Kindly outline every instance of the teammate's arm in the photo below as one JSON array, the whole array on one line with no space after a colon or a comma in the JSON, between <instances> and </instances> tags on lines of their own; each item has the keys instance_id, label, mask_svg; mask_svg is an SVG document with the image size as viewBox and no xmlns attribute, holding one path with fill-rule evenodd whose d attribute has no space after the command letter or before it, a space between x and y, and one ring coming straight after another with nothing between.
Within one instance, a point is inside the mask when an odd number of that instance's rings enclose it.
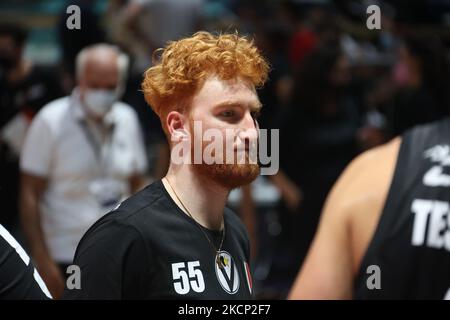
<instances>
[{"instance_id":1,"label":"teammate's arm","mask_svg":"<svg viewBox=\"0 0 450 320\"><path fill-rule=\"evenodd\" d=\"M372 149L359 156L348 166L335 185L329 195L322 214L320 225L304 265L294 285L289 298L294 299L352 299L354 275L358 272L361 260L373 235L387 196L394 170L401 139L397 138L382 146Z\"/></svg>"}]
</instances>

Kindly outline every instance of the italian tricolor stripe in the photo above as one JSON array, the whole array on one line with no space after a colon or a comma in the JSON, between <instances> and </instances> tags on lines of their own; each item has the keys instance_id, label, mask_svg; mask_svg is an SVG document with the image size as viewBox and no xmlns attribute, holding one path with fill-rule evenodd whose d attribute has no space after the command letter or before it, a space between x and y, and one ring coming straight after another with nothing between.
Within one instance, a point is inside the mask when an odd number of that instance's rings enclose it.
<instances>
[{"instance_id":1,"label":"italian tricolor stripe","mask_svg":"<svg viewBox=\"0 0 450 320\"><path fill-rule=\"evenodd\" d=\"M252 279L250 270L249 266L247 262L244 262L244 266L246 278L250 294L252 294Z\"/></svg>"}]
</instances>

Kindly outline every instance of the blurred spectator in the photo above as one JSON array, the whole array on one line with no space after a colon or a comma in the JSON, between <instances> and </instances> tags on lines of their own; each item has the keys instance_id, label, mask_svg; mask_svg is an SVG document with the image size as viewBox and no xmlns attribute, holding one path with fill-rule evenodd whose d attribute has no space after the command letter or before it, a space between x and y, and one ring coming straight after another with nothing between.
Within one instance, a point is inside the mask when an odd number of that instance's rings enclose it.
<instances>
[{"instance_id":1,"label":"blurred spectator","mask_svg":"<svg viewBox=\"0 0 450 320\"><path fill-rule=\"evenodd\" d=\"M279 128L279 119L283 109L288 106L292 92L293 80L287 54L288 32L281 26L276 24L268 23L256 34L256 44L265 55L271 64L271 68L268 81L265 86L257 92L264 107L261 112L258 122L261 128L270 129Z\"/></svg>"},{"instance_id":2,"label":"blurred spectator","mask_svg":"<svg viewBox=\"0 0 450 320\"><path fill-rule=\"evenodd\" d=\"M286 10L289 10L291 15L294 15L296 23L294 32L290 41L289 48L289 58L292 66L298 67L307 56L319 46L330 45L338 45L340 35L338 26L335 21L336 17L331 12L332 6L325 1L323 4L308 4L300 6L294 2L287 2Z\"/></svg>"},{"instance_id":3,"label":"blurred spectator","mask_svg":"<svg viewBox=\"0 0 450 320\"><path fill-rule=\"evenodd\" d=\"M44 104L62 95L62 91L55 72L47 67L35 65L30 61L23 58L23 52L27 36L27 32L22 28L16 25L2 24L0 28L0 149L0 174L1 178L0 193L0 200L4 207L0 215L0 222L8 228L11 232L16 233L18 210L17 206L19 171L18 160L24 137L30 121L33 116Z\"/></svg>"},{"instance_id":4,"label":"blurred spectator","mask_svg":"<svg viewBox=\"0 0 450 320\"><path fill-rule=\"evenodd\" d=\"M189 35L200 29L202 18L202 12L203 0L128 0L128 2L123 10L123 20L125 27L129 29L134 36L136 42L144 47L143 55L135 57L137 61L136 66L143 72L151 63L151 53L155 50L164 46L166 42L176 40L183 36Z\"/></svg>"},{"instance_id":5,"label":"blurred spectator","mask_svg":"<svg viewBox=\"0 0 450 320\"><path fill-rule=\"evenodd\" d=\"M22 225L30 247L30 251L39 271L54 297L58 298L63 291L66 268L72 261L78 242L89 227L106 212L116 206L127 194L136 192L142 187L147 163L137 116L130 106L117 101L123 88L124 58L115 47L103 44L86 47L79 54L76 61L78 86L73 90L72 95L54 101L45 106L34 119L27 135L21 159L22 184L21 189L21 205Z\"/></svg>"},{"instance_id":6,"label":"blurred spectator","mask_svg":"<svg viewBox=\"0 0 450 320\"><path fill-rule=\"evenodd\" d=\"M406 38L404 44L400 49L398 62L394 68L394 83L399 90L394 98L392 109L388 111L393 135L399 135L407 129L419 124L435 121L443 116L450 107L450 71L448 59L446 51L437 37L411 36Z\"/></svg>"}]
</instances>

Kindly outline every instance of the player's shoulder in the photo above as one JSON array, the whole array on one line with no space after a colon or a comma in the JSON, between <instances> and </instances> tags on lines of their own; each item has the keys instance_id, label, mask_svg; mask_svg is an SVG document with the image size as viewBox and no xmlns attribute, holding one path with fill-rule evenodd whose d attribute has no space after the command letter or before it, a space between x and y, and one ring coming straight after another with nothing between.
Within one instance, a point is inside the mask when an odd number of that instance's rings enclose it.
<instances>
[{"instance_id":1,"label":"player's shoulder","mask_svg":"<svg viewBox=\"0 0 450 320\"><path fill-rule=\"evenodd\" d=\"M360 204L368 203L368 201L381 201L388 190L397 164L397 159L402 139L398 137L387 143L364 152L355 158L347 167L341 175L331 191L327 202L332 202L331 206L336 211L348 212Z\"/></svg>"},{"instance_id":2,"label":"player's shoulder","mask_svg":"<svg viewBox=\"0 0 450 320\"><path fill-rule=\"evenodd\" d=\"M163 213L167 211L167 199L163 189L162 181L158 180L153 182L141 190L120 203L113 211L108 214L107 219L112 219L120 223L140 226L142 222L155 224L166 216L168 216Z\"/></svg>"},{"instance_id":3,"label":"player's shoulder","mask_svg":"<svg viewBox=\"0 0 450 320\"><path fill-rule=\"evenodd\" d=\"M368 178L376 178L381 173L386 172L389 167L395 166L398 154L402 140L401 137L397 137L380 146L375 147L364 152L356 157L347 167L339 180L340 184L349 187L357 188L370 183L366 183Z\"/></svg>"},{"instance_id":4,"label":"player's shoulder","mask_svg":"<svg viewBox=\"0 0 450 320\"><path fill-rule=\"evenodd\" d=\"M161 184L159 180L154 182L122 202L113 210L106 214L95 223L91 227L85 234L82 240L84 240L99 232L105 233L109 236L113 236L113 229L120 230L127 232L126 230L134 230L133 233L143 236L148 226L152 226L152 228L156 228L163 223L167 214L163 214L167 211L165 208L166 202L164 199L164 195L161 189Z\"/></svg>"}]
</instances>

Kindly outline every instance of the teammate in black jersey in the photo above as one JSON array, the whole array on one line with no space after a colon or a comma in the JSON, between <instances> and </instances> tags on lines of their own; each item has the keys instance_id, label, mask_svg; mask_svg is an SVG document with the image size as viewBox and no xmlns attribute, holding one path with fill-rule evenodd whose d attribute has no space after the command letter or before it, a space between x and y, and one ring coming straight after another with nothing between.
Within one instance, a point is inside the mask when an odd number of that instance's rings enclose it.
<instances>
[{"instance_id":1,"label":"teammate in black jersey","mask_svg":"<svg viewBox=\"0 0 450 320\"><path fill-rule=\"evenodd\" d=\"M249 264L249 240L243 224L225 205L230 190L253 181L259 173L258 164L250 162L251 148L257 141L255 115L261 107L255 88L262 85L267 77L268 65L251 42L235 34L215 36L205 32L200 32L191 37L170 43L163 51L158 62L146 72L142 87L146 100L159 116L172 150L171 164L165 178L152 184L136 195L123 202L118 208L95 223L80 241L73 262L81 268L81 289L65 290L64 299L249 299L253 293ZM214 135L217 148L211 151L211 137L208 133ZM221 155L223 162L210 160ZM228 162L228 150L231 150L232 161Z\"/></svg>"},{"instance_id":2,"label":"teammate in black jersey","mask_svg":"<svg viewBox=\"0 0 450 320\"><path fill-rule=\"evenodd\" d=\"M291 299L450 299L450 117L442 121L410 130L387 144L364 153L351 163L335 185L326 203L319 229L304 265L290 294Z\"/></svg>"}]
</instances>

